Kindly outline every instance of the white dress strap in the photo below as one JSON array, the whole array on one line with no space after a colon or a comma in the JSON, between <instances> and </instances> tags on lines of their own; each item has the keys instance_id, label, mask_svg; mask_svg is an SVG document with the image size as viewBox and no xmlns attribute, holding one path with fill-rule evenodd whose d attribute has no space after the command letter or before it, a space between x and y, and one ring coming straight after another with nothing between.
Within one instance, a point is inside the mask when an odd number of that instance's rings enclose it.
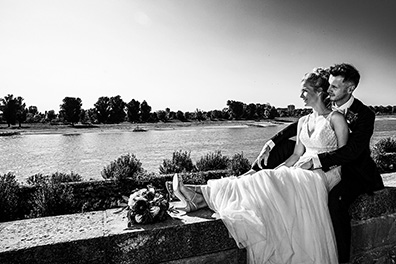
<instances>
[{"instance_id":1,"label":"white dress strap","mask_svg":"<svg viewBox=\"0 0 396 264\"><path fill-rule=\"evenodd\" d=\"M331 116L332 116L334 112L337 112L335 111L331 111L327 116L326 118L329 122L331 118Z\"/></svg>"}]
</instances>

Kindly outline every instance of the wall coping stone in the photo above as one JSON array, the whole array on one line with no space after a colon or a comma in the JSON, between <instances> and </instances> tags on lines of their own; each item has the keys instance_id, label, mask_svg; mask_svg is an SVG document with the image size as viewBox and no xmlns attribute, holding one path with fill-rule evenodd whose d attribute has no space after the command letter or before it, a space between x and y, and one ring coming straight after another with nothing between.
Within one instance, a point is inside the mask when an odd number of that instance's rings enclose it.
<instances>
[{"instance_id":1,"label":"wall coping stone","mask_svg":"<svg viewBox=\"0 0 396 264\"><path fill-rule=\"evenodd\" d=\"M216 220L211 217L213 213L210 209L202 209L196 212L185 214L172 214L172 218L158 224L127 227L126 211L115 214L120 209L109 209L109 210L31 219L0 223L0 263L153 263L203 263L202 259L216 259L216 263L244 263L246 255L244 250L238 249L234 240L229 237L227 230L221 220ZM383 190L376 192L374 196L362 195L351 210L353 217L352 254L355 259L367 259L367 254L377 259L391 252L396 252L396 188L387 187ZM230 262L229 256L233 256L234 262ZM357 213L360 209L364 213ZM385 252L378 256L380 251Z\"/></svg>"}]
</instances>

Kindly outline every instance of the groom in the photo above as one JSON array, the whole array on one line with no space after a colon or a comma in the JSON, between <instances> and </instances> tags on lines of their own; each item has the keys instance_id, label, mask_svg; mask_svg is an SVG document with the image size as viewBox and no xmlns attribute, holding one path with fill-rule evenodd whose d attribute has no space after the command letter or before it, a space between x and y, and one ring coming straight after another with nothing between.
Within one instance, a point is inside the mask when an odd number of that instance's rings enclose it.
<instances>
[{"instance_id":1,"label":"groom","mask_svg":"<svg viewBox=\"0 0 396 264\"><path fill-rule=\"evenodd\" d=\"M375 191L384 188L381 176L377 170L376 165L370 155L370 139L373 133L374 129L375 114L365 105L359 100L353 97L352 93L356 88L360 79L360 74L352 65L343 63L330 66L330 76L329 80L330 86L328 91L333 110L343 113L347 121L349 127L350 133L348 141L346 145L334 151L319 154L300 166L306 169L316 169L320 168L325 172L336 166L342 166L342 178L339 184L330 191L328 199L329 209L336 237L339 259L339 263L348 262L350 257L351 230L350 217L348 211L349 207L352 203L359 195L364 193L371 194ZM282 162L293 153L294 145L294 141L289 139L297 134L297 123L293 123L274 136L264 146L261 152L253 164L251 169L258 170L268 168L274 168Z\"/></svg>"}]
</instances>

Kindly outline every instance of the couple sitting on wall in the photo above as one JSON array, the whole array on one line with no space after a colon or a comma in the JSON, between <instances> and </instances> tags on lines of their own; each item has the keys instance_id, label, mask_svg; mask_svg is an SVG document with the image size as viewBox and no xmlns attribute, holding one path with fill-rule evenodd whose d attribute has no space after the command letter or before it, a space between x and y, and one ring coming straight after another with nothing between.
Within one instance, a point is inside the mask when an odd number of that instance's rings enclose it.
<instances>
[{"instance_id":1,"label":"couple sitting on wall","mask_svg":"<svg viewBox=\"0 0 396 264\"><path fill-rule=\"evenodd\" d=\"M188 213L207 206L214 211L216 218L222 219L228 230L239 246L247 249L249 263L304 263L331 264L349 261L351 233L350 217L348 211L349 206L360 194L369 193L383 188L383 182L374 162L371 158L369 144L374 128L375 115L369 108L351 95L358 85L360 77L359 72L350 64L337 64L327 69L317 68L305 75L301 82L301 98L307 106L312 107L313 112L301 118L281 131L265 144L249 172L237 177L228 177L216 180L209 180L206 185L184 185L180 175L175 175L171 184L172 191L185 205L182 209ZM296 141L289 140L296 135ZM328 108L328 98L332 102Z\"/></svg>"}]
</instances>

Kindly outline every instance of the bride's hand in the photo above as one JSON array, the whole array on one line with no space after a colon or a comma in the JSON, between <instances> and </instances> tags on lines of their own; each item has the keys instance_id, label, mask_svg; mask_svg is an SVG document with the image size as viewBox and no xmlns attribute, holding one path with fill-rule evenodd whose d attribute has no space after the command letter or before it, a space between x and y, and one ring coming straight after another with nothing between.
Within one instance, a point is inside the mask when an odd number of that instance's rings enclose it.
<instances>
[{"instance_id":1,"label":"bride's hand","mask_svg":"<svg viewBox=\"0 0 396 264\"><path fill-rule=\"evenodd\" d=\"M313 168L313 163L312 159L308 159L310 160L301 160L297 162L296 163L294 166L297 167L304 169L309 170Z\"/></svg>"},{"instance_id":2,"label":"bride's hand","mask_svg":"<svg viewBox=\"0 0 396 264\"><path fill-rule=\"evenodd\" d=\"M267 163L270 151L271 150L269 146L267 145L265 145L260 153L253 164L257 163L258 167L261 169L263 169L261 162L264 160L264 165L267 166Z\"/></svg>"}]
</instances>

